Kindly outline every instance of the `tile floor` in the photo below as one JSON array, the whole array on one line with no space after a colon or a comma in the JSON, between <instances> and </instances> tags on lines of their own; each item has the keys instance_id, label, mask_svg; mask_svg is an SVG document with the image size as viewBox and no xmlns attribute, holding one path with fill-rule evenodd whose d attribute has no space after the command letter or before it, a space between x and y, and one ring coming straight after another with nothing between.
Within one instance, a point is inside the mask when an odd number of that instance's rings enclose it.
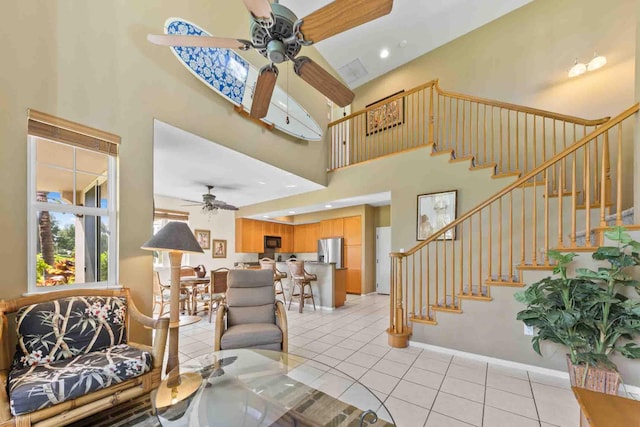
<instances>
[{"instance_id":1,"label":"tile floor","mask_svg":"<svg viewBox=\"0 0 640 427\"><path fill-rule=\"evenodd\" d=\"M310 364L306 371L301 373L299 379L312 382L317 388L350 403L369 402L373 399L344 378L329 372L328 365L357 379L380 399L399 427L467 427L472 426L495 427L577 427L579 423L579 410L569 386L568 380L490 364L447 354L418 348L394 349L387 345L387 336L384 330L388 327L389 301L387 296L349 296L346 306L332 312L319 310L315 312L307 305L302 315L293 307L288 311L289 331L289 352L321 363ZM201 322L182 328L180 332L180 362L211 352L213 348L213 325L204 314ZM382 418L389 418L382 409L377 411Z\"/></svg>"}]
</instances>

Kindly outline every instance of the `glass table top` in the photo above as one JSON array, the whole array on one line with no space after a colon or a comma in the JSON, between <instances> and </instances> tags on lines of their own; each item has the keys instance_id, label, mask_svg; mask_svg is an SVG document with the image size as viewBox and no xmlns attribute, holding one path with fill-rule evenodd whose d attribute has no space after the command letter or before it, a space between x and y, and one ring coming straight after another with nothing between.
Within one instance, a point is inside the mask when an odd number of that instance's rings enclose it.
<instances>
[{"instance_id":1,"label":"glass table top","mask_svg":"<svg viewBox=\"0 0 640 427\"><path fill-rule=\"evenodd\" d=\"M164 427L211 427L215 426L234 427L257 427L261 426L302 427L339 426L352 427L367 426L386 427L395 425L391 416L376 395L346 373L322 363L295 355L263 350L240 349L236 350L226 350L205 355L182 364L168 374L152 397L160 424Z\"/></svg>"}]
</instances>

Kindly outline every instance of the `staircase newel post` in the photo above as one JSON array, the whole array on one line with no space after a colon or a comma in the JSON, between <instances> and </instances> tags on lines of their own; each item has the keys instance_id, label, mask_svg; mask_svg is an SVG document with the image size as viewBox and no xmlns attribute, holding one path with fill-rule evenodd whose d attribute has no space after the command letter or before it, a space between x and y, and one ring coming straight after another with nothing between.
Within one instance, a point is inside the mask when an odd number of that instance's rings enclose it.
<instances>
[{"instance_id":1,"label":"staircase newel post","mask_svg":"<svg viewBox=\"0 0 640 427\"><path fill-rule=\"evenodd\" d=\"M398 348L404 348L408 346L408 339L411 334L411 328L405 324L404 308L402 303L403 293L402 286L403 282L402 271L402 267L403 259L405 255L401 253L392 253L391 256L397 259L397 267L395 270L395 274L392 279L393 283L390 305L395 306L395 310L392 311L393 315L393 327L387 330L388 336L388 342L390 346Z\"/></svg>"},{"instance_id":2,"label":"staircase newel post","mask_svg":"<svg viewBox=\"0 0 640 427\"><path fill-rule=\"evenodd\" d=\"M434 142L434 87L433 83L430 87L430 91L429 112L429 117L428 138L428 144L433 144Z\"/></svg>"}]
</instances>

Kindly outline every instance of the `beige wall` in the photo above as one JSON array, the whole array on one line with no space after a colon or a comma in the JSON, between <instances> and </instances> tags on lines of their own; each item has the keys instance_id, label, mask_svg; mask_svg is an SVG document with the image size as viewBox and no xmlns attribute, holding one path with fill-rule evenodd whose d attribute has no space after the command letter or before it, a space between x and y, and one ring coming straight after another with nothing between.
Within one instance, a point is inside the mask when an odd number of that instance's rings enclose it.
<instances>
[{"instance_id":1,"label":"beige wall","mask_svg":"<svg viewBox=\"0 0 640 427\"><path fill-rule=\"evenodd\" d=\"M382 206L374 208L375 227L386 227L391 225L391 218L390 214L391 212L390 205Z\"/></svg>"},{"instance_id":2,"label":"beige wall","mask_svg":"<svg viewBox=\"0 0 640 427\"><path fill-rule=\"evenodd\" d=\"M300 141L277 132L270 132L238 115L227 101L207 88L180 65L168 48L151 45L146 40L146 33L161 32L166 18L172 16L185 17L217 35L248 38L248 18L242 2L226 2L221 0L155 1L108 1L88 0L81 2L70 0L42 1L26 0L18 2L4 2L1 7L2 15L8 18L0 31L3 42L0 46L0 53L4 59L0 82L0 172L4 183L1 204L2 219L0 229L7 244L1 249L0 266L5 273L0 286L0 298L16 297L27 290L26 233L26 108L32 108L120 135L122 139L119 167L119 220L120 282L129 287L142 310L149 313L151 309L151 254L138 248L151 236L153 213L152 154L153 118L159 119L320 183L326 183L325 162L299 162L304 158L325 159L325 143ZM329 110L324 97L290 72L289 92L325 129ZM259 66L265 60L253 51L242 55ZM133 330L132 339L148 341L148 331ZM327 66L311 46L304 53ZM286 68L281 66L279 85L285 85Z\"/></svg>"}]
</instances>

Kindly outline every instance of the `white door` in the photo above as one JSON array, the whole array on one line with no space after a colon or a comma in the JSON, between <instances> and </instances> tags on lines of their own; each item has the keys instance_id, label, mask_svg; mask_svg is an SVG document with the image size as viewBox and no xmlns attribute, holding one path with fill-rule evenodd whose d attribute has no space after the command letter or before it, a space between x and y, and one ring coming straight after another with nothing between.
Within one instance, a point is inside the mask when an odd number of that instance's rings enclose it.
<instances>
[{"instance_id":1,"label":"white door","mask_svg":"<svg viewBox=\"0 0 640 427\"><path fill-rule=\"evenodd\" d=\"M376 292L389 295L390 291L390 259L389 255L391 251L391 227L376 227Z\"/></svg>"}]
</instances>

